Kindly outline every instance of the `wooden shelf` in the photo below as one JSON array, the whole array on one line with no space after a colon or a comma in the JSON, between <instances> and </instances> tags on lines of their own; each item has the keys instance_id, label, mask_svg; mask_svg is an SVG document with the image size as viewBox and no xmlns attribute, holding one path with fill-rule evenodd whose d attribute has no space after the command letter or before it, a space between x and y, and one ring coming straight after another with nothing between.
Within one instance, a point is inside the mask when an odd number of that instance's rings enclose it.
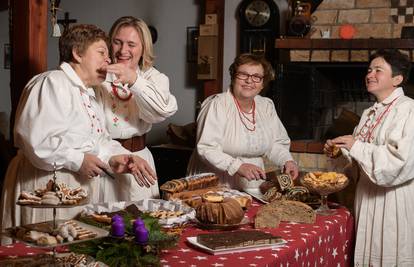
<instances>
[{"instance_id":1,"label":"wooden shelf","mask_svg":"<svg viewBox=\"0 0 414 267\"><path fill-rule=\"evenodd\" d=\"M338 50L371 49L389 48L408 49L414 49L414 39L352 39L348 40L340 39L317 39L295 38L286 38L282 39L276 39L275 44L275 48L280 49L315 50L314 49Z\"/></svg>"}]
</instances>

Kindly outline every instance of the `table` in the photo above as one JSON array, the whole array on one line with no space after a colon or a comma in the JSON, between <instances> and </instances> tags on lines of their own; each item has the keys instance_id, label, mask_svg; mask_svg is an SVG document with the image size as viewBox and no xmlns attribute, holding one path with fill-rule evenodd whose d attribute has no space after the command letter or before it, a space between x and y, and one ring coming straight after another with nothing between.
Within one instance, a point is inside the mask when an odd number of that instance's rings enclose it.
<instances>
[{"instance_id":1,"label":"table","mask_svg":"<svg viewBox=\"0 0 414 267\"><path fill-rule=\"evenodd\" d=\"M289 242L285 245L274 249L257 250L246 252L218 255L211 255L195 249L186 242L186 237L195 236L201 233L207 232L194 227L186 228L181 237L177 248L163 251L164 253L160 265L165 267L172 266L216 266L298 266L325 266L329 267L334 266L352 266L354 223L353 217L347 209L343 207L337 207L337 214L328 216L317 216L316 223L312 224L281 223L279 227L275 229L265 229L270 233L280 236ZM254 201L251 207L246 214L250 218L254 217L260 204ZM249 225L240 229L252 229L252 225Z\"/></svg>"},{"instance_id":2,"label":"table","mask_svg":"<svg viewBox=\"0 0 414 267\"><path fill-rule=\"evenodd\" d=\"M208 231L198 229L193 226L186 228L183 232L176 248L162 251L161 266L165 267L174 266L189 266L196 267L213 266L217 267L222 266L322 266L350 266L352 262L354 227L354 221L352 216L347 209L336 205L336 215L322 216L317 215L316 224L299 224L282 222L278 228L272 229L267 229L265 231L280 236L289 242L285 245L272 249L257 250L245 252L217 255L211 255L196 249L186 242L187 237L195 236ZM8 246L0 246L0 258L27 256L46 253L46 250L32 248L19 243ZM248 210L246 214L249 218L253 218L261 204L257 202L253 202L252 207ZM252 224L243 227L240 229L252 229Z\"/></svg>"}]
</instances>

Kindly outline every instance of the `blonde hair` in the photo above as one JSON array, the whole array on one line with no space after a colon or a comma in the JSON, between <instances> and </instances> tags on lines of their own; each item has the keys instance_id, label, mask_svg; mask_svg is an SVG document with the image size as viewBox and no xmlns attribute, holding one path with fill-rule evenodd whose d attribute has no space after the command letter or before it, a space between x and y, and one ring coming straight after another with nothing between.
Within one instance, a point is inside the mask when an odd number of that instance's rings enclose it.
<instances>
[{"instance_id":1,"label":"blonde hair","mask_svg":"<svg viewBox=\"0 0 414 267\"><path fill-rule=\"evenodd\" d=\"M143 20L130 16L124 16L115 21L110 30L109 34L111 43L113 42L114 34L115 36L120 29L121 28L130 26L134 28L138 33L142 42L143 49L141 58L139 61L139 68L144 71L152 67L153 65L154 59L152 39L150 31L147 25ZM112 56L112 45L110 49Z\"/></svg>"}]
</instances>

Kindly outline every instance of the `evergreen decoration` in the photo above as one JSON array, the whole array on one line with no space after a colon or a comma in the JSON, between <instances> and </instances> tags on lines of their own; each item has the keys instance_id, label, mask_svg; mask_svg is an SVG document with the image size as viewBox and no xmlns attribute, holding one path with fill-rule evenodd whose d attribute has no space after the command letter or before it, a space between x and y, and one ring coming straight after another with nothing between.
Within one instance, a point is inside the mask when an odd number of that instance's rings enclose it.
<instances>
[{"instance_id":1,"label":"evergreen decoration","mask_svg":"<svg viewBox=\"0 0 414 267\"><path fill-rule=\"evenodd\" d=\"M143 245L137 244L132 229L132 221L136 219L131 213L124 210L116 213L123 217L124 222L128 222L125 226L125 237L122 238L109 236L104 238L70 245L70 250L76 253L89 255L102 262L112 267L127 267L150 266L159 266L161 250L175 247L179 237L169 235L162 231L157 219L145 214L141 214L140 216L149 232L149 239L147 244ZM110 231L111 225L97 222L89 216L79 218L80 221Z\"/></svg>"}]
</instances>

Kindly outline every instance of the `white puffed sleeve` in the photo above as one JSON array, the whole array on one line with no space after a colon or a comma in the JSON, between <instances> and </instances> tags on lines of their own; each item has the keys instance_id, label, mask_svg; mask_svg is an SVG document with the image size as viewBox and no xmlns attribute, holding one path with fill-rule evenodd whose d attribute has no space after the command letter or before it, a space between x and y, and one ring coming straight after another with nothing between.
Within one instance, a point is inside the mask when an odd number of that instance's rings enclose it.
<instances>
[{"instance_id":1,"label":"white puffed sleeve","mask_svg":"<svg viewBox=\"0 0 414 267\"><path fill-rule=\"evenodd\" d=\"M50 72L41 74L33 78L27 85L20 100L16 116L15 133L15 140L16 144L36 167L42 169L49 170L53 170L53 163L56 162L58 168L66 168L73 171L77 171L80 167L84 158L84 154L73 144L82 144L83 136L67 135L70 131L70 122L74 120L70 117L78 113L72 111L75 101L72 93L66 85L60 75L54 75Z\"/></svg>"},{"instance_id":2,"label":"white puffed sleeve","mask_svg":"<svg viewBox=\"0 0 414 267\"><path fill-rule=\"evenodd\" d=\"M269 129L267 130L271 137L271 144L269 148L266 153L266 156L273 162L278 165L282 168L287 161L293 160L289 150L290 148L290 139L285 128L282 123L277 114L273 101L266 98L262 98L265 100L263 104L264 108L264 114L266 123Z\"/></svg>"},{"instance_id":3,"label":"white puffed sleeve","mask_svg":"<svg viewBox=\"0 0 414 267\"><path fill-rule=\"evenodd\" d=\"M228 122L227 114L230 114L225 102L216 95L208 98L204 101L197 120L197 135L198 139L197 146L197 152L201 158L220 170L228 172L230 176L234 175L242 164L241 160L233 157L228 154L223 152L223 145L222 145L225 127Z\"/></svg>"},{"instance_id":4,"label":"white puffed sleeve","mask_svg":"<svg viewBox=\"0 0 414 267\"><path fill-rule=\"evenodd\" d=\"M352 147L350 151L350 156L355 159L372 182L378 185L388 187L402 184L414 178L414 133L413 129L414 121L414 102L405 97L405 101L396 106L388 115L382 126L378 131L380 140L379 144L368 143L357 140Z\"/></svg>"},{"instance_id":5,"label":"white puffed sleeve","mask_svg":"<svg viewBox=\"0 0 414 267\"><path fill-rule=\"evenodd\" d=\"M139 118L149 123L158 123L173 115L178 110L176 98L170 93L169 86L169 81L168 77L154 68L150 68L147 72L138 72L138 76L136 82L130 87L130 91L135 95L135 100L139 108Z\"/></svg>"}]
</instances>

